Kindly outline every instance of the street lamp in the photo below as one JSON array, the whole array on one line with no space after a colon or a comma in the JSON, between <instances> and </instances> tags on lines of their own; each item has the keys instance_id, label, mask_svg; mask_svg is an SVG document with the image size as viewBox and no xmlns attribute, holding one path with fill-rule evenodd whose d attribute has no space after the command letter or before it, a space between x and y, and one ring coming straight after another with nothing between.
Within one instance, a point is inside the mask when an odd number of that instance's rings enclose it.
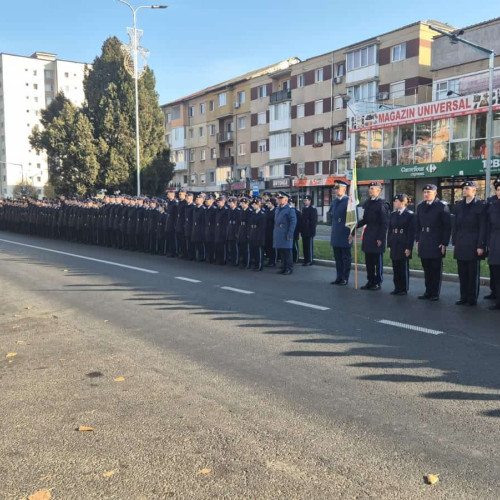
<instances>
[{"instance_id":1,"label":"street lamp","mask_svg":"<svg viewBox=\"0 0 500 500\"><path fill-rule=\"evenodd\" d=\"M486 48L463 38L459 37L464 34L463 30L456 32L447 32L431 25L428 25L430 29L448 37L452 44L463 43L489 56L489 102L487 120L487 148L486 171L486 198L490 197L491 170L493 143L492 139L493 131L493 86L494 66L495 52L491 49Z\"/></svg>"},{"instance_id":2,"label":"street lamp","mask_svg":"<svg viewBox=\"0 0 500 500\"><path fill-rule=\"evenodd\" d=\"M140 155L139 122L139 106L138 83L138 51L139 53L137 22L137 12L141 9L166 9L168 5L145 5L134 8L131 4L124 0L117 0L121 3L129 7L133 14L133 33L131 39L134 66L133 69L133 75L135 87L135 110L136 132L136 158L137 180L137 196L140 196Z\"/></svg>"},{"instance_id":3,"label":"street lamp","mask_svg":"<svg viewBox=\"0 0 500 500\"><path fill-rule=\"evenodd\" d=\"M23 164L19 163L10 162L0 161L0 164L9 165L21 166L21 173L22 177L21 182L24 183L24 168Z\"/></svg>"}]
</instances>

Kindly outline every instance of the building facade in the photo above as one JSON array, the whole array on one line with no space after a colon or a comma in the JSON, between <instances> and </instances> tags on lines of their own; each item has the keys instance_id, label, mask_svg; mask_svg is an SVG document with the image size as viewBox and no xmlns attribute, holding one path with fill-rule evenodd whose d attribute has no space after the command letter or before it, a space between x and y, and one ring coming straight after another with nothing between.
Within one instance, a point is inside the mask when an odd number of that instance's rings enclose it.
<instances>
[{"instance_id":1,"label":"building facade","mask_svg":"<svg viewBox=\"0 0 500 500\"><path fill-rule=\"evenodd\" d=\"M58 60L54 54L36 52L30 57L19 56L4 53L0 54L0 197L11 197L15 186L22 182L33 184L38 191L39 195L43 195L43 189L48 180L48 168L46 155L37 152L30 147L29 138L34 126L40 123L41 112L52 100L58 92L64 92L65 96L78 106L82 105L84 98L83 83L86 65L82 63Z\"/></svg>"}]
</instances>

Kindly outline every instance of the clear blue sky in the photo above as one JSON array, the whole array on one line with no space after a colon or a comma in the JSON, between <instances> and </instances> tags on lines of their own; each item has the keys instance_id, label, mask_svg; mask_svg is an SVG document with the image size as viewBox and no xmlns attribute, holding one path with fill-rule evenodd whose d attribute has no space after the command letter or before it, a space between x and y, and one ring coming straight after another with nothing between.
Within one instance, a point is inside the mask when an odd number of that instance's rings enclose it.
<instances>
[{"instance_id":1,"label":"clear blue sky","mask_svg":"<svg viewBox=\"0 0 500 500\"><path fill-rule=\"evenodd\" d=\"M140 10L137 25L144 30L143 45L151 52L149 63L156 75L161 104L246 72L292 57L304 59L347 45L419 20L435 19L458 27L462 27L500 16L500 4L496 1L472 3L468 0L421 0L417 2L388 2L384 4L370 0L360 0L353 2L326 0L256 0L245 2L241 0L166 0L169 8L165 10ZM116 0L0 0L0 52L29 55L36 51L54 52L62 59L90 62L99 54L103 41L114 34L127 43L126 27L132 25L131 11ZM148 2L137 0L129 0L135 6Z\"/></svg>"}]
</instances>

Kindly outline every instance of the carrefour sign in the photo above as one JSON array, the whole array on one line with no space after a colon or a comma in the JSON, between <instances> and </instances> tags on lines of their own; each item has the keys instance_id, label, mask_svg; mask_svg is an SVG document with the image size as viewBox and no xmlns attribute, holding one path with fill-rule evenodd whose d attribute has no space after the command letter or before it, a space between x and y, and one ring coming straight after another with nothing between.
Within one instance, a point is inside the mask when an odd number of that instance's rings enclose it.
<instances>
[{"instance_id":1,"label":"carrefour sign","mask_svg":"<svg viewBox=\"0 0 500 500\"><path fill-rule=\"evenodd\" d=\"M362 181L367 180L380 180L403 179L434 177L445 177L485 175L486 164L486 160L477 159L479 160L468 160L448 162L420 164L406 165L400 165L391 167L361 168L357 168L357 178ZM492 173L496 174L500 174L500 158L494 158L492 161Z\"/></svg>"}]
</instances>

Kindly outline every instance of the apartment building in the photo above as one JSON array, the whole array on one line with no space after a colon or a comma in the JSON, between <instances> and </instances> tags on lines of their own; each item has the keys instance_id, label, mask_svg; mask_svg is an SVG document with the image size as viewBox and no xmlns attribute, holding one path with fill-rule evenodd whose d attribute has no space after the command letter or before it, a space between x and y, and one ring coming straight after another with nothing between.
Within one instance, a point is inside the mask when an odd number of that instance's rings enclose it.
<instances>
[{"instance_id":1,"label":"apartment building","mask_svg":"<svg viewBox=\"0 0 500 500\"><path fill-rule=\"evenodd\" d=\"M23 181L34 184L40 195L43 195L43 188L48 180L48 168L46 155L37 152L30 147L29 138L33 128L40 120L40 112L50 103L57 93L62 91L75 105L80 106L84 99L83 82L86 64L57 59L55 54L36 52L30 57L1 53L0 58L0 197L11 197L15 186Z\"/></svg>"},{"instance_id":2,"label":"apartment building","mask_svg":"<svg viewBox=\"0 0 500 500\"><path fill-rule=\"evenodd\" d=\"M487 113L490 96L488 91L489 83L488 58L485 54L470 48L462 43L450 43L450 38L433 32L431 73L432 77L432 103L401 107L392 111L380 109L359 115L354 122L355 154L358 169L358 178L364 181L377 180L384 182L387 198L396 192L407 192L415 204L421 200L421 187L428 182L438 185L438 196L452 205L461 198L461 185L465 179L475 180L479 185L479 195L484 197L487 147L486 135ZM461 37L500 54L500 17L462 29ZM495 59L493 103L493 152L492 173L494 177L500 174L500 67L500 56Z\"/></svg>"}]
</instances>

